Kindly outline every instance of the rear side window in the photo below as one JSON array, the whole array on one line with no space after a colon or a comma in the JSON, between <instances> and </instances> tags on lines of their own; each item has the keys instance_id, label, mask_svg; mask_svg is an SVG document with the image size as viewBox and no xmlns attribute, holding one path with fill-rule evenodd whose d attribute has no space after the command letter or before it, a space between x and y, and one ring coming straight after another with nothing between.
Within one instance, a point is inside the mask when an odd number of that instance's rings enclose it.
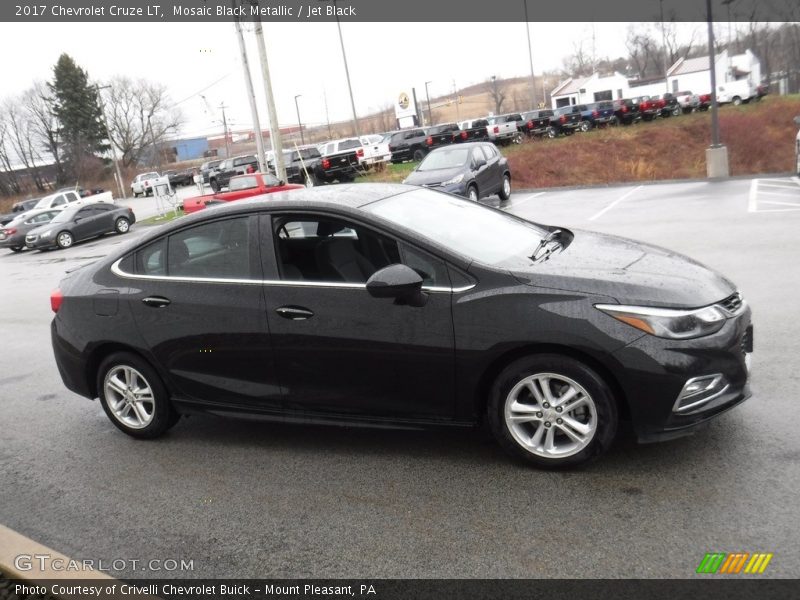
<instances>
[{"instance_id":1,"label":"rear side window","mask_svg":"<svg viewBox=\"0 0 800 600\"><path fill-rule=\"evenodd\" d=\"M248 216L217 221L196 226L171 235L168 239L167 266L167 274L172 277L217 278L228 279L249 279L251 275L250 261Z\"/></svg>"},{"instance_id":2,"label":"rear side window","mask_svg":"<svg viewBox=\"0 0 800 600\"><path fill-rule=\"evenodd\" d=\"M154 276L162 276L166 275L166 240L163 238L139 250L135 256L135 271L137 274Z\"/></svg>"},{"instance_id":3,"label":"rear side window","mask_svg":"<svg viewBox=\"0 0 800 600\"><path fill-rule=\"evenodd\" d=\"M243 176L234 178L230 182L229 187L229 191L235 191L249 189L257 187L258 183L255 176Z\"/></svg>"}]
</instances>

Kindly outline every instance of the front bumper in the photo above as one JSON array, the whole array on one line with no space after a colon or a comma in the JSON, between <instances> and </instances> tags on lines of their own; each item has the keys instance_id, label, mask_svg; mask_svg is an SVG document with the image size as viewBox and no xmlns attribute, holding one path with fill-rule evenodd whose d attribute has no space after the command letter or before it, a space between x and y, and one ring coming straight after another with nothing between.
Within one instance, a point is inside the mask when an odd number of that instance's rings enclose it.
<instances>
[{"instance_id":1,"label":"front bumper","mask_svg":"<svg viewBox=\"0 0 800 600\"><path fill-rule=\"evenodd\" d=\"M55 236L51 236L46 238L39 236L31 237L33 236L26 236L25 241L25 247L32 249L43 249L47 248L56 247Z\"/></svg>"},{"instance_id":2,"label":"front bumper","mask_svg":"<svg viewBox=\"0 0 800 600\"><path fill-rule=\"evenodd\" d=\"M747 343L748 334L752 342L751 312L748 306L741 313L729 319L720 331L708 336L687 340L669 340L646 335L612 354L622 367L617 373L627 401L633 426L640 442L649 442L675 438L690 434L716 417L750 397ZM695 409L682 412L676 410L676 401L687 381L693 378L720 373L727 385L726 389Z\"/></svg>"}]
</instances>

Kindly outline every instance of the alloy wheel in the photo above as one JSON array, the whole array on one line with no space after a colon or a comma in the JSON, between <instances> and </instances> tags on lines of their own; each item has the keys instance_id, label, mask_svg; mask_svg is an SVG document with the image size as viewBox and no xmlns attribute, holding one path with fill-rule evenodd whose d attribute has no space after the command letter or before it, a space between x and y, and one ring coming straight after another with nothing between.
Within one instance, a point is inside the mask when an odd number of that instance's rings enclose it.
<instances>
[{"instance_id":1,"label":"alloy wheel","mask_svg":"<svg viewBox=\"0 0 800 600\"><path fill-rule=\"evenodd\" d=\"M119 218L116 223L116 229L118 233L123 234L128 232L130 225L128 220L124 218Z\"/></svg>"},{"instance_id":2,"label":"alloy wheel","mask_svg":"<svg viewBox=\"0 0 800 600\"><path fill-rule=\"evenodd\" d=\"M478 194L477 190L474 186L470 186L469 190L468 191L468 196L469 200L476 202L478 201Z\"/></svg>"},{"instance_id":3,"label":"alloy wheel","mask_svg":"<svg viewBox=\"0 0 800 600\"><path fill-rule=\"evenodd\" d=\"M133 429L141 429L147 426L153 419L155 412L155 403L153 390L148 382L140 372L132 367L125 365L118 365L109 370L104 379L104 395L111 413L120 423Z\"/></svg>"},{"instance_id":4,"label":"alloy wheel","mask_svg":"<svg viewBox=\"0 0 800 600\"><path fill-rule=\"evenodd\" d=\"M524 449L537 456L547 458L562 458L574 455L590 444L597 430L598 420L595 402L585 388L571 378L555 373L537 373L520 380L507 395L504 411L505 424L515 441Z\"/></svg>"},{"instance_id":5,"label":"alloy wheel","mask_svg":"<svg viewBox=\"0 0 800 600\"><path fill-rule=\"evenodd\" d=\"M59 247L63 249L68 248L73 244L73 236L68 232L61 232L57 238L57 243Z\"/></svg>"}]
</instances>

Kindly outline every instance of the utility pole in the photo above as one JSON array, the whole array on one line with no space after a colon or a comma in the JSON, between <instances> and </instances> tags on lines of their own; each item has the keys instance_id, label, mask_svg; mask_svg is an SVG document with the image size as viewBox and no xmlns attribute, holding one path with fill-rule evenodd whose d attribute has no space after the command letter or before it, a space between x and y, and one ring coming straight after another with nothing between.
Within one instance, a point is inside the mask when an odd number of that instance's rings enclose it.
<instances>
[{"instance_id":1,"label":"utility pole","mask_svg":"<svg viewBox=\"0 0 800 600\"><path fill-rule=\"evenodd\" d=\"M430 100L428 88L428 84L432 81L426 81L425 83L426 99L428 111L428 125L431 126L433 125L433 121L432 116Z\"/></svg>"},{"instance_id":2,"label":"utility pole","mask_svg":"<svg viewBox=\"0 0 800 600\"><path fill-rule=\"evenodd\" d=\"M218 108L220 108L222 113L222 118L224 133L225 142L226 150L226 158L230 156L229 134L228 130L226 117L225 112L225 108L228 108L222 102Z\"/></svg>"},{"instance_id":3,"label":"utility pole","mask_svg":"<svg viewBox=\"0 0 800 600\"><path fill-rule=\"evenodd\" d=\"M258 41L259 55L262 71L264 88L269 117L270 134L274 156L275 170L275 174L277 178L283 181L287 181L279 122L275 104L265 43L263 35L263 27L260 17L255 17L255 35ZM257 0L250 0L258 4Z\"/></svg>"},{"instance_id":4,"label":"utility pole","mask_svg":"<svg viewBox=\"0 0 800 600\"><path fill-rule=\"evenodd\" d=\"M525 12L525 22L528 46L529 50L530 74L531 82L531 108L536 108L536 101L535 97L536 93L535 88L535 82L532 52L532 47L529 24L527 0L523 0Z\"/></svg>"},{"instance_id":5,"label":"utility pole","mask_svg":"<svg viewBox=\"0 0 800 600\"><path fill-rule=\"evenodd\" d=\"M355 137L360 138L360 134L357 115L353 95L349 71L343 39L341 29L340 21L337 14L336 19L342 54L344 64L347 83L348 87L353 118L353 122Z\"/></svg>"},{"instance_id":6,"label":"utility pole","mask_svg":"<svg viewBox=\"0 0 800 600\"><path fill-rule=\"evenodd\" d=\"M254 91L250 68L244 40L243 32L240 20L236 17L235 22L235 26L242 62L247 93L249 102L257 149L259 169L262 172L267 172L268 166L265 153L259 116ZM231 2L235 7L235 0Z\"/></svg>"},{"instance_id":7,"label":"utility pole","mask_svg":"<svg viewBox=\"0 0 800 600\"><path fill-rule=\"evenodd\" d=\"M151 137L152 144L154 152L156 157L158 169L159 175L162 170L162 166L160 152L157 146L156 141L152 127L151 120L148 115L148 127Z\"/></svg>"},{"instance_id":8,"label":"utility pole","mask_svg":"<svg viewBox=\"0 0 800 600\"><path fill-rule=\"evenodd\" d=\"M458 92L455 80L453 80L453 89L454 101L456 105L457 117L457 122L460 122L460 114L459 101Z\"/></svg>"},{"instance_id":9,"label":"utility pole","mask_svg":"<svg viewBox=\"0 0 800 600\"><path fill-rule=\"evenodd\" d=\"M329 116L327 98L326 91L327 90L323 89L323 95L327 126L329 139L333 139Z\"/></svg>"},{"instance_id":10,"label":"utility pole","mask_svg":"<svg viewBox=\"0 0 800 600\"><path fill-rule=\"evenodd\" d=\"M109 140L112 156L112 158L115 169L118 190L121 198L125 197L123 182L116 151L116 148L112 139L105 114L104 102L100 93L100 90L105 89L111 89L110 85L100 87L98 84L95 84L99 105L101 113L101 117L106 134Z\"/></svg>"},{"instance_id":11,"label":"utility pole","mask_svg":"<svg viewBox=\"0 0 800 600\"><path fill-rule=\"evenodd\" d=\"M295 95L294 99L296 107L296 110L301 139L301 145L305 145L304 140L303 130L302 123L300 116L299 107L297 99L303 95Z\"/></svg>"}]
</instances>

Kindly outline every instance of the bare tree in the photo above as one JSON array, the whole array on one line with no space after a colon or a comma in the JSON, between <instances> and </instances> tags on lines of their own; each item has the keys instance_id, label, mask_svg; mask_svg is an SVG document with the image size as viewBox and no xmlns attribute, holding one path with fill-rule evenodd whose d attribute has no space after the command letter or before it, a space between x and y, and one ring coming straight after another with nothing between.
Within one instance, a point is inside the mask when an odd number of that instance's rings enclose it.
<instances>
[{"instance_id":1,"label":"bare tree","mask_svg":"<svg viewBox=\"0 0 800 600\"><path fill-rule=\"evenodd\" d=\"M594 70L593 58L585 48L584 50L583 39L577 43L573 43L573 53L563 60L563 73L568 76L573 77L581 77L591 75Z\"/></svg>"},{"instance_id":2,"label":"bare tree","mask_svg":"<svg viewBox=\"0 0 800 600\"><path fill-rule=\"evenodd\" d=\"M494 106L494 110L495 114L500 114L502 107L507 95L507 92L504 85L503 86L496 76L491 76L487 81L487 91Z\"/></svg>"},{"instance_id":3,"label":"bare tree","mask_svg":"<svg viewBox=\"0 0 800 600\"><path fill-rule=\"evenodd\" d=\"M24 167L38 191L44 191L46 187L39 168L43 161L41 155L35 145L36 136L33 117L25 108L24 97L10 97L4 102L3 111L9 143L14 156Z\"/></svg>"},{"instance_id":4,"label":"bare tree","mask_svg":"<svg viewBox=\"0 0 800 600\"><path fill-rule=\"evenodd\" d=\"M661 69L658 65L661 54L659 50L659 46L648 29L641 24L629 27L626 41L626 45L633 70L639 78L644 79L658 73Z\"/></svg>"},{"instance_id":5,"label":"bare tree","mask_svg":"<svg viewBox=\"0 0 800 600\"><path fill-rule=\"evenodd\" d=\"M57 181L63 181L65 175L61 152L61 141L59 124L53 110L54 104L46 84L38 81L23 96L23 104L32 119L32 128L37 146L47 154L53 161L56 167Z\"/></svg>"},{"instance_id":6,"label":"bare tree","mask_svg":"<svg viewBox=\"0 0 800 600\"><path fill-rule=\"evenodd\" d=\"M171 134L176 133L182 122L182 116L179 110L170 106L170 102L165 86L142 79L134 80L122 76L112 79L105 98L106 116L111 143L120 151L122 164L126 167L135 166L152 147L153 143L159 145Z\"/></svg>"},{"instance_id":7,"label":"bare tree","mask_svg":"<svg viewBox=\"0 0 800 600\"><path fill-rule=\"evenodd\" d=\"M22 190L13 166L12 153L10 146L9 140L7 119L2 107L0 107L0 194L7 196L19 194Z\"/></svg>"}]
</instances>

